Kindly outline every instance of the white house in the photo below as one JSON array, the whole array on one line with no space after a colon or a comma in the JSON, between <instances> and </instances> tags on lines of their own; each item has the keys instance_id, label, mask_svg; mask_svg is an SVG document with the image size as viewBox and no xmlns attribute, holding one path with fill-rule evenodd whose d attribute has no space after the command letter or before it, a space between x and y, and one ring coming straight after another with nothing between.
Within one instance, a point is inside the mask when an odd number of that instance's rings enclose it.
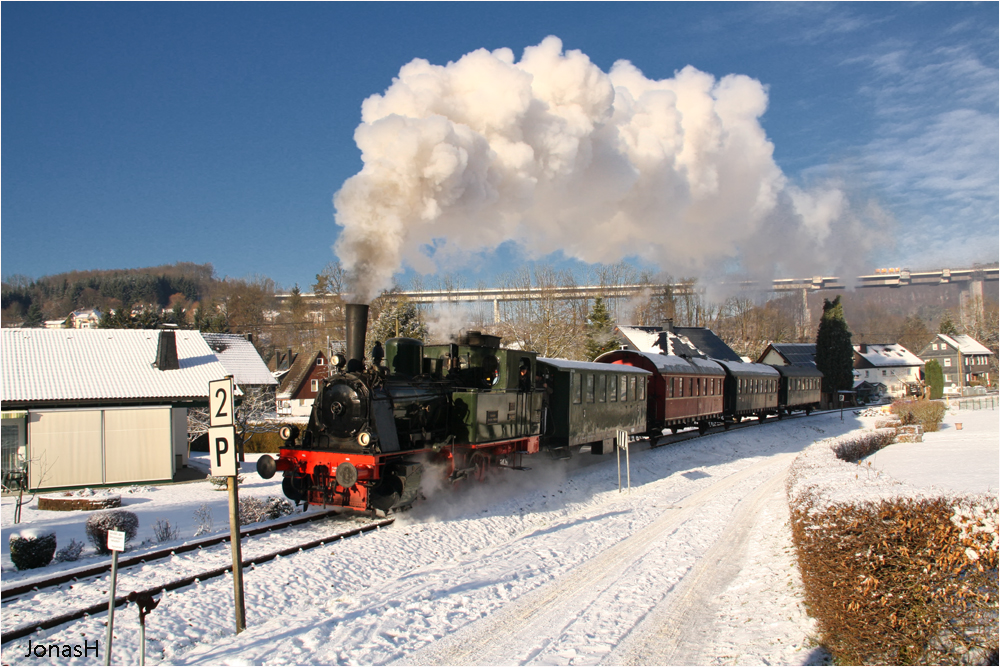
<instances>
[{"instance_id":1,"label":"white house","mask_svg":"<svg viewBox=\"0 0 1000 667\"><path fill-rule=\"evenodd\" d=\"M873 384L880 383L886 386L889 396L901 397L911 393L918 393L921 382L921 373L924 363L921 359L899 344L863 344L854 346L854 359L855 379Z\"/></svg>"}]
</instances>

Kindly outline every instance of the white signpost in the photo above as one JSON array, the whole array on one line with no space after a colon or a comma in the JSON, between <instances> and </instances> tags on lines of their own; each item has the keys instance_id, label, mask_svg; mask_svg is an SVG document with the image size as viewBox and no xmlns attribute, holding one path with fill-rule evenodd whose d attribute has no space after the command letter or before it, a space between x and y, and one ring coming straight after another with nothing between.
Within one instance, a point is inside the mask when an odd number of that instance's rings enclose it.
<instances>
[{"instance_id":1,"label":"white signpost","mask_svg":"<svg viewBox=\"0 0 1000 667\"><path fill-rule=\"evenodd\" d=\"M125 531L109 530L107 534L107 547L112 553L112 564L108 623L106 640L105 665L110 665L110 660L112 648L113 634L115 599L117 576L118 556L119 552L124 550L126 534Z\"/></svg>"},{"instance_id":2,"label":"white signpost","mask_svg":"<svg viewBox=\"0 0 1000 667\"><path fill-rule=\"evenodd\" d=\"M232 376L228 377L222 380L210 381L209 386L209 409L210 421L209 435L211 463L211 475L219 477L226 477L229 495L229 510L233 567L234 596L236 629L237 635L246 628L244 603L238 493L238 474L236 454L236 437L234 417L233 385Z\"/></svg>"}]
</instances>

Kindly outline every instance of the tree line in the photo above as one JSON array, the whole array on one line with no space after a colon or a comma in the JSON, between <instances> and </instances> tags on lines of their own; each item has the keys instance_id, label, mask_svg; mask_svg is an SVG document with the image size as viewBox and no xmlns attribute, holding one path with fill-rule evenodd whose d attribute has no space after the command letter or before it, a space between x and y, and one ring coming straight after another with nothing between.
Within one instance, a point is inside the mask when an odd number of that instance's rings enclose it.
<instances>
[{"instance_id":1,"label":"tree line","mask_svg":"<svg viewBox=\"0 0 1000 667\"><path fill-rule=\"evenodd\" d=\"M502 336L504 344L533 350L544 356L587 360L617 344L612 335L616 323L659 327L669 320L678 326L709 327L739 354L755 360L771 342L815 342L826 301L821 294L780 294L742 289L728 296L711 298L696 278L654 274L623 263L593 266L589 275L580 276L542 264L520 267L501 276L494 288L534 288L534 295L524 300L473 304L421 305L405 300L401 284L371 302L368 346L400 334L435 343L466 329ZM98 306L105 315L101 326L156 328L163 325L248 335L266 361L278 350L337 352L342 344L347 276L338 262L330 262L309 287L316 298L306 300L297 284L280 306L274 281L263 275L217 279L211 265L183 263L143 270L68 273L32 281L16 276L3 281L3 325L38 326L43 320L64 318L74 310ZM979 303L962 302L958 286L867 290L842 293L837 305L854 343L899 343L916 353L940 330L967 333L997 353L997 301L994 293L986 294ZM471 285L458 275L414 280L406 290L462 290L488 287L482 284ZM595 299L563 299L559 291L584 284L601 286L602 297ZM638 297L623 287L649 285Z\"/></svg>"}]
</instances>

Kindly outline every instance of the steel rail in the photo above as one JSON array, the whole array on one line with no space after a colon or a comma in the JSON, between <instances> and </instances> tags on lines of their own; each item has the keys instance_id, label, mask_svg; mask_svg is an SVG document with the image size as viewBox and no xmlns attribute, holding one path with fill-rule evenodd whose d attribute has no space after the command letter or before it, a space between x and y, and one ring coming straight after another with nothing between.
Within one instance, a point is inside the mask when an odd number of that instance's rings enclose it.
<instances>
[{"instance_id":1,"label":"steel rail","mask_svg":"<svg viewBox=\"0 0 1000 667\"><path fill-rule=\"evenodd\" d=\"M84 617L98 614L108 609L108 602L102 602L91 606L44 620L25 624L8 631L4 631L0 637L0 642L5 643L25 637L39 630L49 629ZM314 548L383 527L394 523L393 517L378 522L359 527L343 533L336 534L242 561L244 568L267 562L276 558L289 555ZM194 583L221 576L232 570L232 564L194 575L190 575L137 593L141 596L146 595L150 596L188 586ZM115 608L127 604L127 596L115 597Z\"/></svg>"}]
</instances>

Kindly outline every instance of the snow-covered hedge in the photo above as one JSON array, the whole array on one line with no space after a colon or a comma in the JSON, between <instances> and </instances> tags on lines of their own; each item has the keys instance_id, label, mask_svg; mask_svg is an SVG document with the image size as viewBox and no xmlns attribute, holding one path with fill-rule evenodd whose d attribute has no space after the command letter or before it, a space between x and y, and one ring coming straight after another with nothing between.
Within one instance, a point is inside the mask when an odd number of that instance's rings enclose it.
<instances>
[{"instance_id":1,"label":"snow-covered hedge","mask_svg":"<svg viewBox=\"0 0 1000 667\"><path fill-rule=\"evenodd\" d=\"M997 649L998 504L996 495L941 495L902 484L856 461L856 455L884 440L874 431L819 442L806 449L793 463L787 487L793 534L809 612L817 621L822 642L841 664L983 664Z\"/></svg>"},{"instance_id":2,"label":"snow-covered hedge","mask_svg":"<svg viewBox=\"0 0 1000 667\"><path fill-rule=\"evenodd\" d=\"M138 517L135 513L124 510L111 510L92 514L88 519L85 526L87 535L95 549L100 554L108 555L110 551L107 546L107 535L110 530L124 531L126 535L125 539L126 543L134 539L137 533L139 524Z\"/></svg>"},{"instance_id":3,"label":"snow-covered hedge","mask_svg":"<svg viewBox=\"0 0 1000 667\"><path fill-rule=\"evenodd\" d=\"M263 498L252 496L241 496L239 500L239 516L240 526L258 522L275 519L292 514L295 509L287 499L274 496Z\"/></svg>"},{"instance_id":4,"label":"snow-covered hedge","mask_svg":"<svg viewBox=\"0 0 1000 667\"><path fill-rule=\"evenodd\" d=\"M28 529L11 535L9 541L10 554L12 562L18 570L23 570L44 567L51 562L57 546L56 536L54 532Z\"/></svg>"}]
</instances>

